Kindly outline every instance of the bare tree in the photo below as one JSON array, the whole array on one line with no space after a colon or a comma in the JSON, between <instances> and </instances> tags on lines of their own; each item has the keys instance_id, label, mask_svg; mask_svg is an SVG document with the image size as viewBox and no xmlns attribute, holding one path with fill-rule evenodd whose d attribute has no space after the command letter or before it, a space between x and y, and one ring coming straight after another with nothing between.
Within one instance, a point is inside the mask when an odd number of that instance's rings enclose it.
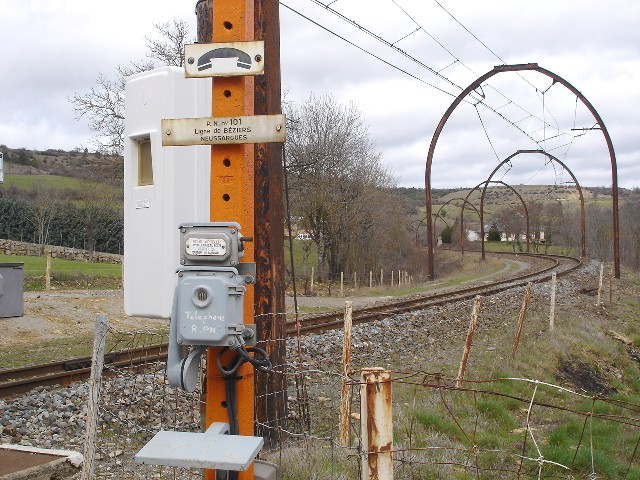
<instances>
[{"instance_id":1,"label":"bare tree","mask_svg":"<svg viewBox=\"0 0 640 480\"><path fill-rule=\"evenodd\" d=\"M400 201L394 199L388 189L395 181L380 161L380 155L375 149L359 111L353 104L340 105L330 96L312 96L300 106L290 104L287 113L290 122L287 141L287 156L292 214L299 218L300 227L309 232L318 249L319 265L325 277L334 278L342 271L354 271L377 268L381 262L396 258L391 250L400 251L400 245L409 244L404 212Z\"/></svg>"},{"instance_id":2,"label":"bare tree","mask_svg":"<svg viewBox=\"0 0 640 480\"><path fill-rule=\"evenodd\" d=\"M28 196L30 197L28 217L28 221L33 225L36 237L34 240L40 247L40 254L44 254L44 249L49 240L49 232L51 224L60 211L60 203L57 197L57 190L34 185L29 192Z\"/></svg>"},{"instance_id":3,"label":"bare tree","mask_svg":"<svg viewBox=\"0 0 640 480\"><path fill-rule=\"evenodd\" d=\"M124 127L124 89L127 77L133 74L149 70L159 65L183 66L183 50L188 38L188 25L186 21L174 19L172 21L160 24L153 24L160 38L145 37L148 51L146 59L136 62L132 62L127 66L119 66L114 76L110 77L100 73L95 83L89 90L83 93L75 93L69 99L78 120L84 117L89 119L89 128L95 133L94 142L100 151L107 152L122 153L124 143L123 139Z\"/></svg>"}]
</instances>

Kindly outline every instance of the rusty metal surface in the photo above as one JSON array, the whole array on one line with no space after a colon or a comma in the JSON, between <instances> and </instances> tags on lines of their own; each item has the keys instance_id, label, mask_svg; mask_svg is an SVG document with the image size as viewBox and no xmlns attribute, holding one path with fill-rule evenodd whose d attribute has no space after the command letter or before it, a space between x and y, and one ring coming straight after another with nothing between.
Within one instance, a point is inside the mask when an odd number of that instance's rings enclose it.
<instances>
[{"instance_id":1,"label":"rusty metal surface","mask_svg":"<svg viewBox=\"0 0 640 480\"><path fill-rule=\"evenodd\" d=\"M361 423L363 456L362 461L362 479L393 480L393 460L392 456L393 446L392 397L391 372L379 368L361 369Z\"/></svg>"},{"instance_id":2,"label":"rusty metal surface","mask_svg":"<svg viewBox=\"0 0 640 480\"><path fill-rule=\"evenodd\" d=\"M571 91L584 104L594 117L603 134L609 153L611 163L613 208L613 234L614 238L613 253L615 274L616 278L620 277L619 221L618 210L618 189L616 157L611 138L605 125L597 111L584 95L571 84L561 77L554 73L541 67L536 63L495 66L492 70L480 76L464 89L454 100L444 114L434 131L428 153L425 170L425 190L427 229L427 274L430 279L434 279L434 247L432 239L433 233L431 195L431 169L436 145L444 127L453 112L464 99L468 95L477 88L486 80L501 72L526 71L535 71L551 78Z\"/></svg>"}]
</instances>

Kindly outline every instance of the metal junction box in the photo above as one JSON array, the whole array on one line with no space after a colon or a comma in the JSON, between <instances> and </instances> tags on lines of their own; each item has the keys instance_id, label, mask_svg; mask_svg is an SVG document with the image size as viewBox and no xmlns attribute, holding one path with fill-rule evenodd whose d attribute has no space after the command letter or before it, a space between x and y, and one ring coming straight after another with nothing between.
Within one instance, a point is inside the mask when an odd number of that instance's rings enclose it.
<instances>
[{"instance_id":1,"label":"metal junction box","mask_svg":"<svg viewBox=\"0 0 640 480\"><path fill-rule=\"evenodd\" d=\"M245 276L239 275L237 270L232 267L187 267L178 270L179 284L176 297L177 303L177 340L178 344L217 346L228 346L228 335L230 331L241 333L245 328L242 323L243 301L245 290Z\"/></svg>"},{"instance_id":2,"label":"metal junction box","mask_svg":"<svg viewBox=\"0 0 640 480\"><path fill-rule=\"evenodd\" d=\"M23 263L0 263L0 318L15 317L20 317L24 315L24 284Z\"/></svg>"}]
</instances>

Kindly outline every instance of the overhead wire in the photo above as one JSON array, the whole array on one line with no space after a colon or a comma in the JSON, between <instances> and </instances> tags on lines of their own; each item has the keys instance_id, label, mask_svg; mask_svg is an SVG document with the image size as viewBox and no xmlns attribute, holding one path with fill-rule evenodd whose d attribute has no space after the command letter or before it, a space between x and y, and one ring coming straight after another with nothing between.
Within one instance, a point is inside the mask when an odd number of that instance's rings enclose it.
<instances>
[{"instance_id":1,"label":"overhead wire","mask_svg":"<svg viewBox=\"0 0 640 480\"><path fill-rule=\"evenodd\" d=\"M458 90L462 91L465 89L454 82L434 69L388 41L332 8L318 0L308 0L319 6L368 35L404 56L411 61L435 75ZM453 97L457 96L422 79L387 61L340 35L323 25L298 11L281 1L279 2L283 6L321 28L373 57L421 82ZM538 141L508 118L497 111L485 102L471 95L468 95L477 103L479 103L494 113L500 118L515 128L537 145L539 145ZM474 103L464 99L465 102L474 105Z\"/></svg>"},{"instance_id":2,"label":"overhead wire","mask_svg":"<svg viewBox=\"0 0 640 480\"><path fill-rule=\"evenodd\" d=\"M280 5L326 31L356 48L384 63L393 68L443 93L455 98L457 96L449 92L424 80L380 57L335 32L330 29L293 8L281 1L280 0Z\"/></svg>"},{"instance_id":3,"label":"overhead wire","mask_svg":"<svg viewBox=\"0 0 640 480\"><path fill-rule=\"evenodd\" d=\"M395 0L390 0L398 8L416 25L416 29L392 43L339 12L329 7L338 0L325 4L318 0L309 0L354 27L390 48L460 91L464 89L452 80L441 73L452 65L458 63L476 76L477 74L450 50L430 33L405 9ZM495 155L499 158L476 105L482 105L528 138L539 147L546 150L547 141L560 136L569 136L572 140L562 145L553 147L551 151L567 146L564 154L565 158L576 137L585 134L575 135L561 131L557 120L551 111L545 105L545 94L555 83L554 81L546 90L542 91L517 72L519 76L537 92L542 95L543 111L542 119L505 95L489 83L484 85L505 99L506 103L496 108L486 104L486 95L471 94L463 101L474 106L486 136ZM419 31L423 32L435 42L455 60L441 70L436 70L397 46L399 42ZM456 95L421 78L364 48L281 1L282 6L352 46L406 75L449 96L456 97ZM433 1L478 42L493 55L505 65L506 61L481 40L438 1ZM543 137L542 141L535 139L532 133L526 131L517 124L528 118L532 118L542 123ZM513 121L498 111L508 105L512 105L528 115L517 121ZM552 137L546 138L546 130L547 126L555 129L558 133ZM546 111L553 118L555 125L546 122ZM576 113L574 111L574 125ZM482 89L483 85L478 88Z\"/></svg>"},{"instance_id":4,"label":"overhead wire","mask_svg":"<svg viewBox=\"0 0 640 480\"><path fill-rule=\"evenodd\" d=\"M420 29L428 35L433 40L454 59L454 63L459 63L477 78L478 74L474 70L467 65L433 36L404 8L395 0L389 0L395 5ZM507 62L492 50L445 8L441 4L436 1L437 4L457 23L461 26L475 39L489 51L499 60L504 64ZM535 119L544 123L544 118L541 119L505 95L499 90L490 84L486 85L509 102ZM540 90L528 81L518 72L518 75L537 91ZM440 72L449 67L452 64L438 71ZM565 134L571 135L569 132ZM551 88L552 85L546 89Z\"/></svg>"}]
</instances>

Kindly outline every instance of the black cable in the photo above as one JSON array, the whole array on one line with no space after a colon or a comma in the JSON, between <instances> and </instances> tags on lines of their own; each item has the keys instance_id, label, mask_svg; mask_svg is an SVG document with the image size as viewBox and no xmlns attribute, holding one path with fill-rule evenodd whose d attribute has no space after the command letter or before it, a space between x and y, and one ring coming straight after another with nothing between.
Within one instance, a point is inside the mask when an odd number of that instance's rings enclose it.
<instances>
[{"instance_id":1,"label":"black cable","mask_svg":"<svg viewBox=\"0 0 640 480\"><path fill-rule=\"evenodd\" d=\"M231 363L231 367L227 368L222 365L222 357L225 352L231 349L224 347L218 354L216 360L217 365L225 381L225 398L229 427L229 434L234 435L239 435L239 425L237 405L237 383L240 378L236 374L242 364L248 362L252 364L255 369L266 373L272 370L272 364L265 350L255 347L241 347L236 350L238 353ZM238 476L238 472L234 471L220 472L220 480L237 480ZM253 352L255 356L251 356L249 352Z\"/></svg>"}]
</instances>

